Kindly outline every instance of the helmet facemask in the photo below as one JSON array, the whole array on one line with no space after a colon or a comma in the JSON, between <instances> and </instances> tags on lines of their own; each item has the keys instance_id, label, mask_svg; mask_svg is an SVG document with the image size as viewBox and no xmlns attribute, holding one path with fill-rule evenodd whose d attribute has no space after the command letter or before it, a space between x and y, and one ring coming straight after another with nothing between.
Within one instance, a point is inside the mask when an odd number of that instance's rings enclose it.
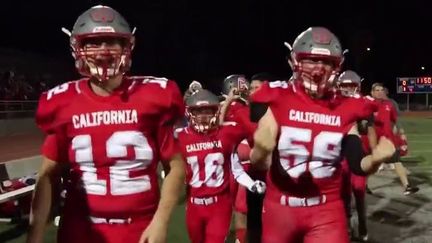
<instances>
[{"instance_id":1,"label":"helmet facemask","mask_svg":"<svg viewBox=\"0 0 432 243\"><path fill-rule=\"evenodd\" d=\"M134 39L132 35L129 36L116 34L110 35L102 35L93 34L95 35L77 36L73 38L76 40L71 43L73 52L76 62L76 66L80 74L84 76L96 78L99 82L104 82L112 78L125 73L129 70L131 63L131 54L133 47Z\"/></svg>"},{"instance_id":2,"label":"helmet facemask","mask_svg":"<svg viewBox=\"0 0 432 243\"><path fill-rule=\"evenodd\" d=\"M339 60L335 60L332 58L327 57L318 55L303 55L297 56L293 55L298 59L295 61L296 65L294 67L296 77L298 81L304 88L309 95L314 98L321 98L334 87L335 80L339 70L341 61Z\"/></svg>"},{"instance_id":3,"label":"helmet facemask","mask_svg":"<svg viewBox=\"0 0 432 243\"><path fill-rule=\"evenodd\" d=\"M340 92L342 95L351 97L355 96L360 95L361 89L361 83L363 80L357 73L351 70L347 70L340 74L337 81L337 87Z\"/></svg>"},{"instance_id":4,"label":"helmet facemask","mask_svg":"<svg viewBox=\"0 0 432 243\"><path fill-rule=\"evenodd\" d=\"M213 129L217 128L218 124L219 110L219 106L211 105L197 105L195 106L187 107L186 111L191 127L196 131L200 133L207 133Z\"/></svg>"},{"instance_id":5,"label":"helmet facemask","mask_svg":"<svg viewBox=\"0 0 432 243\"><path fill-rule=\"evenodd\" d=\"M345 82L347 83L338 83L338 88L343 96L353 97L359 94L360 94L360 85L355 83L351 83Z\"/></svg>"},{"instance_id":6,"label":"helmet facemask","mask_svg":"<svg viewBox=\"0 0 432 243\"><path fill-rule=\"evenodd\" d=\"M293 75L296 81L299 85L303 86L307 93L313 98L321 98L334 89L335 80L344 60L344 52L337 37L327 29L322 27L310 27L299 35L295 40L292 46L285 42L285 46L290 50L290 54L288 62L293 70Z\"/></svg>"}]
</instances>

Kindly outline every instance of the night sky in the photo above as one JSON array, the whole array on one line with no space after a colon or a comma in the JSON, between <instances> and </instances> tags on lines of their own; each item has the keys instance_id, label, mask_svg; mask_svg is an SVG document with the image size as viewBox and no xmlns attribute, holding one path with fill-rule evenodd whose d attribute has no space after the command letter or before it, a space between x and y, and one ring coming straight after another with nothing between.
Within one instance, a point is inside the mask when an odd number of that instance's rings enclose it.
<instances>
[{"instance_id":1,"label":"night sky","mask_svg":"<svg viewBox=\"0 0 432 243\"><path fill-rule=\"evenodd\" d=\"M200 80L213 90L218 92L222 78L232 73L243 73L249 76L257 72L270 72L280 78L290 77L290 70L286 62L287 51L283 44L284 41L292 42L299 33L310 26L323 26L328 28L338 36L344 48L349 49L344 67L356 71L365 78L366 87L377 81L386 83L393 93L395 89L395 77L432 74L432 64L429 60L432 52L430 8L426 1L403 1L399 3L392 1L391 6L385 1L311 1L263 0L199 1L177 0L141 0L139 7L137 1L118 0L113 1L65 0L50 1L18 0L11 1L3 1L0 10L0 20L1 33L0 46L31 52L41 53L53 57L73 67L73 60L70 54L68 38L61 30L63 26L70 29L80 13L92 6L101 3L115 8L129 21L130 25L137 27L137 44L134 51L132 73L168 77L177 80L182 88L193 79ZM425 66L425 71L420 70L420 66ZM370 52L366 51L367 47L371 48Z\"/></svg>"}]
</instances>

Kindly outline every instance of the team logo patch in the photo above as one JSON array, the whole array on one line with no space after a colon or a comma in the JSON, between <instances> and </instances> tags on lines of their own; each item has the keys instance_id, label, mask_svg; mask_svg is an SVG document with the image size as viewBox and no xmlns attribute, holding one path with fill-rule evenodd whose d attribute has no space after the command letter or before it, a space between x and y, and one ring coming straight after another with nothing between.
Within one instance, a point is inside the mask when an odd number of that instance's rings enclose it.
<instances>
[{"instance_id":1,"label":"team logo patch","mask_svg":"<svg viewBox=\"0 0 432 243\"><path fill-rule=\"evenodd\" d=\"M238 85L239 90L246 90L248 89L248 85L246 79L244 77L240 77L237 79Z\"/></svg>"},{"instance_id":2,"label":"team logo patch","mask_svg":"<svg viewBox=\"0 0 432 243\"><path fill-rule=\"evenodd\" d=\"M91 17L93 21L98 22L112 22L114 19L114 13L110 9L104 8L97 8L93 10L92 10L90 14Z\"/></svg>"},{"instance_id":3,"label":"team logo patch","mask_svg":"<svg viewBox=\"0 0 432 243\"><path fill-rule=\"evenodd\" d=\"M312 37L314 42L320 44L330 44L331 40L332 40L332 36L330 34L327 30L318 28L319 29L314 29L314 31L312 31Z\"/></svg>"}]
</instances>

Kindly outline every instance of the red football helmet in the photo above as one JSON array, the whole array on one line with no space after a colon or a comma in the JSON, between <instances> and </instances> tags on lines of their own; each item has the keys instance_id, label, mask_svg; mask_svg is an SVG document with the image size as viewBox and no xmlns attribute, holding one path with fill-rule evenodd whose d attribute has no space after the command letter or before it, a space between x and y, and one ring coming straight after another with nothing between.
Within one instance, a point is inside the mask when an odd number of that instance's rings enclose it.
<instances>
[{"instance_id":1,"label":"red football helmet","mask_svg":"<svg viewBox=\"0 0 432 243\"><path fill-rule=\"evenodd\" d=\"M135 39L127 21L115 10L109 7L99 5L91 8L79 16L74 25L72 32L63 29L64 32L70 35L70 45L72 49L72 54L75 59L75 65L81 75L89 77L93 77L102 82L118 75L126 72L130 69L131 61L131 53L134 46ZM119 44L122 48L115 48L115 44Z\"/></svg>"},{"instance_id":2,"label":"red football helmet","mask_svg":"<svg viewBox=\"0 0 432 243\"><path fill-rule=\"evenodd\" d=\"M351 96L359 95L361 90L361 85L362 79L358 74L353 71L349 70L345 70L341 75L340 74L337 80L337 88L341 91L342 95L349 96L353 97Z\"/></svg>"},{"instance_id":3,"label":"red football helmet","mask_svg":"<svg viewBox=\"0 0 432 243\"><path fill-rule=\"evenodd\" d=\"M249 80L243 75L241 74L234 74L227 76L224 80L222 90L223 95L229 95L229 94L232 89L236 89L235 95L239 95L240 99L244 100L244 101L248 100L250 84Z\"/></svg>"},{"instance_id":4,"label":"red football helmet","mask_svg":"<svg viewBox=\"0 0 432 243\"><path fill-rule=\"evenodd\" d=\"M284 44L290 49L290 56L289 63L293 70L293 72L296 82L303 86L308 93L314 97L321 97L333 87L335 78L340 69L344 59L342 47L337 37L327 29L322 27L310 27L299 35L295 40L292 47L287 43Z\"/></svg>"},{"instance_id":5,"label":"red football helmet","mask_svg":"<svg viewBox=\"0 0 432 243\"><path fill-rule=\"evenodd\" d=\"M218 124L218 119L220 112L219 100L218 97L209 91L204 89L200 89L194 93L186 99L186 114L188 118L189 123L194 130L201 133L206 133L211 130L217 128Z\"/></svg>"}]
</instances>

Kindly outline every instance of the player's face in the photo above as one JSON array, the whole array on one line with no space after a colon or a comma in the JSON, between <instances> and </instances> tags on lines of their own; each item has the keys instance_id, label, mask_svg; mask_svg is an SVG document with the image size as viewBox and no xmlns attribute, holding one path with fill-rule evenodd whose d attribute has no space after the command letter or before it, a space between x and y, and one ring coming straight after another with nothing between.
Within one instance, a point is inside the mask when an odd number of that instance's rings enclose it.
<instances>
[{"instance_id":1,"label":"player's face","mask_svg":"<svg viewBox=\"0 0 432 243\"><path fill-rule=\"evenodd\" d=\"M120 65L123 49L123 45L122 40L116 38L104 37L102 38L90 38L84 41L82 49L85 56L85 60L89 68L92 75L98 78L103 80L117 75L116 71L117 71Z\"/></svg>"},{"instance_id":2,"label":"player's face","mask_svg":"<svg viewBox=\"0 0 432 243\"><path fill-rule=\"evenodd\" d=\"M372 97L376 99L385 99L386 97L386 95L384 87L380 86L376 86L372 91Z\"/></svg>"},{"instance_id":3,"label":"player's face","mask_svg":"<svg viewBox=\"0 0 432 243\"><path fill-rule=\"evenodd\" d=\"M215 126L216 124L218 112L218 107L194 107L196 108L191 108L189 109L190 117L190 121L195 129L200 132L206 132Z\"/></svg>"},{"instance_id":4,"label":"player's face","mask_svg":"<svg viewBox=\"0 0 432 243\"><path fill-rule=\"evenodd\" d=\"M262 81L258 80L252 80L250 87L250 94L252 94L256 92L262 85Z\"/></svg>"},{"instance_id":5,"label":"player's face","mask_svg":"<svg viewBox=\"0 0 432 243\"><path fill-rule=\"evenodd\" d=\"M359 86L355 84L350 83L347 83L343 84L339 84L339 89L343 95L349 96L353 96L354 95L359 94L360 90Z\"/></svg>"},{"instance_id":6,"label":"player's face","mask_svg":"<svg viewBox=\"0 0 432 243\"><path fill-rule=\"evenodd\" d=\"M322 58L307 58L309 59L304 59L300 61L301 75L302 81L303 79L303 84L308 93L313 96L319 98L323 95L325 90L331 85L330 78L335 70L335 68L332 62L326 59Z\"/></svg>"}]
</instances>

